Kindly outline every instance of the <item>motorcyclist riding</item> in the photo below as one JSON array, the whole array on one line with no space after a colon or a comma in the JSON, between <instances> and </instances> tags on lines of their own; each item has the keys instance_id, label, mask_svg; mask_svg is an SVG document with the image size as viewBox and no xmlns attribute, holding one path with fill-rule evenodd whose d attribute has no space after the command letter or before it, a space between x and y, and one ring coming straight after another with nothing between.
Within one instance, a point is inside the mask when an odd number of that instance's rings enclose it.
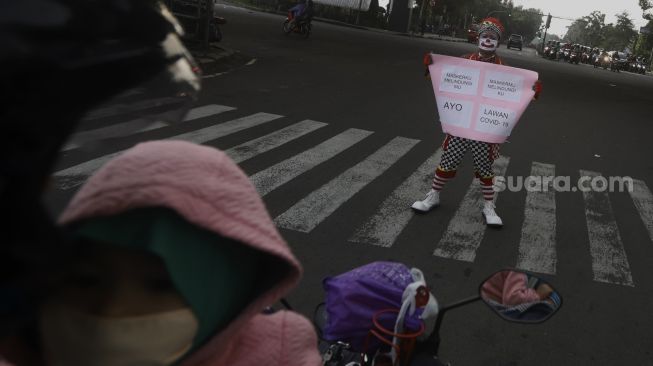
<instances>
[{"instance_id":1,"label":"motorcyclist riding","mask_svg":"<svg viewBox=\"0 0 653 366\"><path fill-rule=\"evenodd\" d=\"M313 10L313 0L300 0L296 5L289 9L293 16L292 20L293 24L299 24L303 22L309 22L312 20Z\"/></svg>"}]
</instances>

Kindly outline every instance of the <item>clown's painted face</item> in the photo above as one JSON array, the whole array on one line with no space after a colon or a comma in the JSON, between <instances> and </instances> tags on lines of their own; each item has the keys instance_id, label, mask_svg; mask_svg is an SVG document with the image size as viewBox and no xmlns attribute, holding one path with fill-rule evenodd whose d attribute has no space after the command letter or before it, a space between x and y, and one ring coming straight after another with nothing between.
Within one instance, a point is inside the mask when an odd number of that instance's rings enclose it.
<instances>
[{"instance_id":1,"label":"clown's painted face","mask_svg":"<svg viewBox=\"0 0 653 366\"><path fill-rule=\"evenodd\" d=\"M479 35L479 48L484 51L493 52L497 49L499 42L498 36L493 32L484 32Z\"/></svg>"}]
</instances>

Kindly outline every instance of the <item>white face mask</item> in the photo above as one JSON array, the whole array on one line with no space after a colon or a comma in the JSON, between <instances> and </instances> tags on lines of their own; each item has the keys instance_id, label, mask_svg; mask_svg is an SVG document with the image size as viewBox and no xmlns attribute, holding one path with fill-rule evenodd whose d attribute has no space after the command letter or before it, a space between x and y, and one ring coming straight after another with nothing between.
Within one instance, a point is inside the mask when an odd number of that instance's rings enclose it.
<instances>
[{"instance_id":1,"label":"white face mask","mask_svg":"<svg viewBox=\"0 0 653 366\"><path fill-rule=\"evenodd\" d=\"M158 366L169 365L178 360L192 347L192 343L198 329L198 321L189 308L167 312L122 318L102 318L78 312L67 307L58 305L49 305L43 308L41 315L41 333L47 366Z\"/></svg>"},{"instance_id":2,"label":"white face mask","mask_svg":"<svg viewBox=\"0 0 653 366\"><path fill-rule=\"evenodd\" d=\"M496 50L498 46L499 42L498 39L494 39L490 38L487 34L481 34L479 37L479 48L484 51L489 51L491 52Z\"/></svg>"}]
</instances>

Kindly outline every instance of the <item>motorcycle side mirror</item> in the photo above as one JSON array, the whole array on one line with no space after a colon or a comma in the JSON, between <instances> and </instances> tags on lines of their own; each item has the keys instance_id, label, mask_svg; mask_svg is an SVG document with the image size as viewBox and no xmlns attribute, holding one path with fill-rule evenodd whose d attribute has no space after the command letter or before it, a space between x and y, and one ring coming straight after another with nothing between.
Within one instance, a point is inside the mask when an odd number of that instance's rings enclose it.
<instances>
[{"instance_id":1,"label":"motorcycle side mirror","mask_svg":"<svg viewBox=\"0 0 653 366\"><path fill-rule=\"evenodd\" d=\"M552 317L560 308L562 304L562 297L548 282L532 274L517 270L507 269L496 272L480 285L479 290L480 297L486 305L504 320L521 323L541 323Z\"/></svg>"}]
</instances>

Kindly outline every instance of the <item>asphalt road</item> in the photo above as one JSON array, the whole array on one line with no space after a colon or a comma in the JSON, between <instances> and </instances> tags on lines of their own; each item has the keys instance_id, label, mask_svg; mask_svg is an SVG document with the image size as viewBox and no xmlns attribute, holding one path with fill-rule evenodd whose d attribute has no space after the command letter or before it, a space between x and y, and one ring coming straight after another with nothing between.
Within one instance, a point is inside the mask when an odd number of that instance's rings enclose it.
<instances>
[{"instance_id":1,"label":"asphalt road","mask_svg":"<svg viewBox=\"0 0 653 366\"><path fill-rule=\"evenodd\" d=\"M477 196L469 156L455 179L444 189L441 207L425 215L412 214L408 206L428 192L431 167L422 164L436 152L443 138L430 83L423 78L422 57L425 51L455 56L474 51L473 45L407 37L316 22L310 39L281 34L283 17L219 4L219 13L226 18L223 45L253 57L256 62L205 80L197 107L212 104L232 107L183 124L126 137L91 153L75 148L63 154L54 182L61 182L69 168L147 139L165 138L242 118L249 124L254 113L278 114L259 116L255 127L209 137L203 142L241 155L252 150L252 145L238 146L292 125L284 144L257 155L242 155L241 166L266 194L264 199L282 232L305 267L305 278L288 300L308 317L323 297L321 279L376 260L399 261L423 270L434 294L443 305L476 294L481 281L500 268L530 265L553 284L565 300L562 308L552 320L539 325L522 325L504 322L478 302L448 314L443 325L441 355L455 365L653 365L653 317L649 316L653 301L653 199L653 169L650 116L653 99L653 77L613 72L540 59L532 50L499 50L507 65L537 71L543 84L542 98L530 105L502 151L501 165L507 177L525 177L538 172L570 177L573 183L582 175L629 176L636 180L636 192L587 193L572 192L532 195L525 191L499 193L497 208L506 225L500 230L486 229L470 209ZM76 189L56 183L49 201L57 212ZM472 248L464 259L456 259L457 244ZM535 243L535 257L523 253L528 243ZM282 141L276 134L265 141Z\"/></svg>"}]
</instances>

